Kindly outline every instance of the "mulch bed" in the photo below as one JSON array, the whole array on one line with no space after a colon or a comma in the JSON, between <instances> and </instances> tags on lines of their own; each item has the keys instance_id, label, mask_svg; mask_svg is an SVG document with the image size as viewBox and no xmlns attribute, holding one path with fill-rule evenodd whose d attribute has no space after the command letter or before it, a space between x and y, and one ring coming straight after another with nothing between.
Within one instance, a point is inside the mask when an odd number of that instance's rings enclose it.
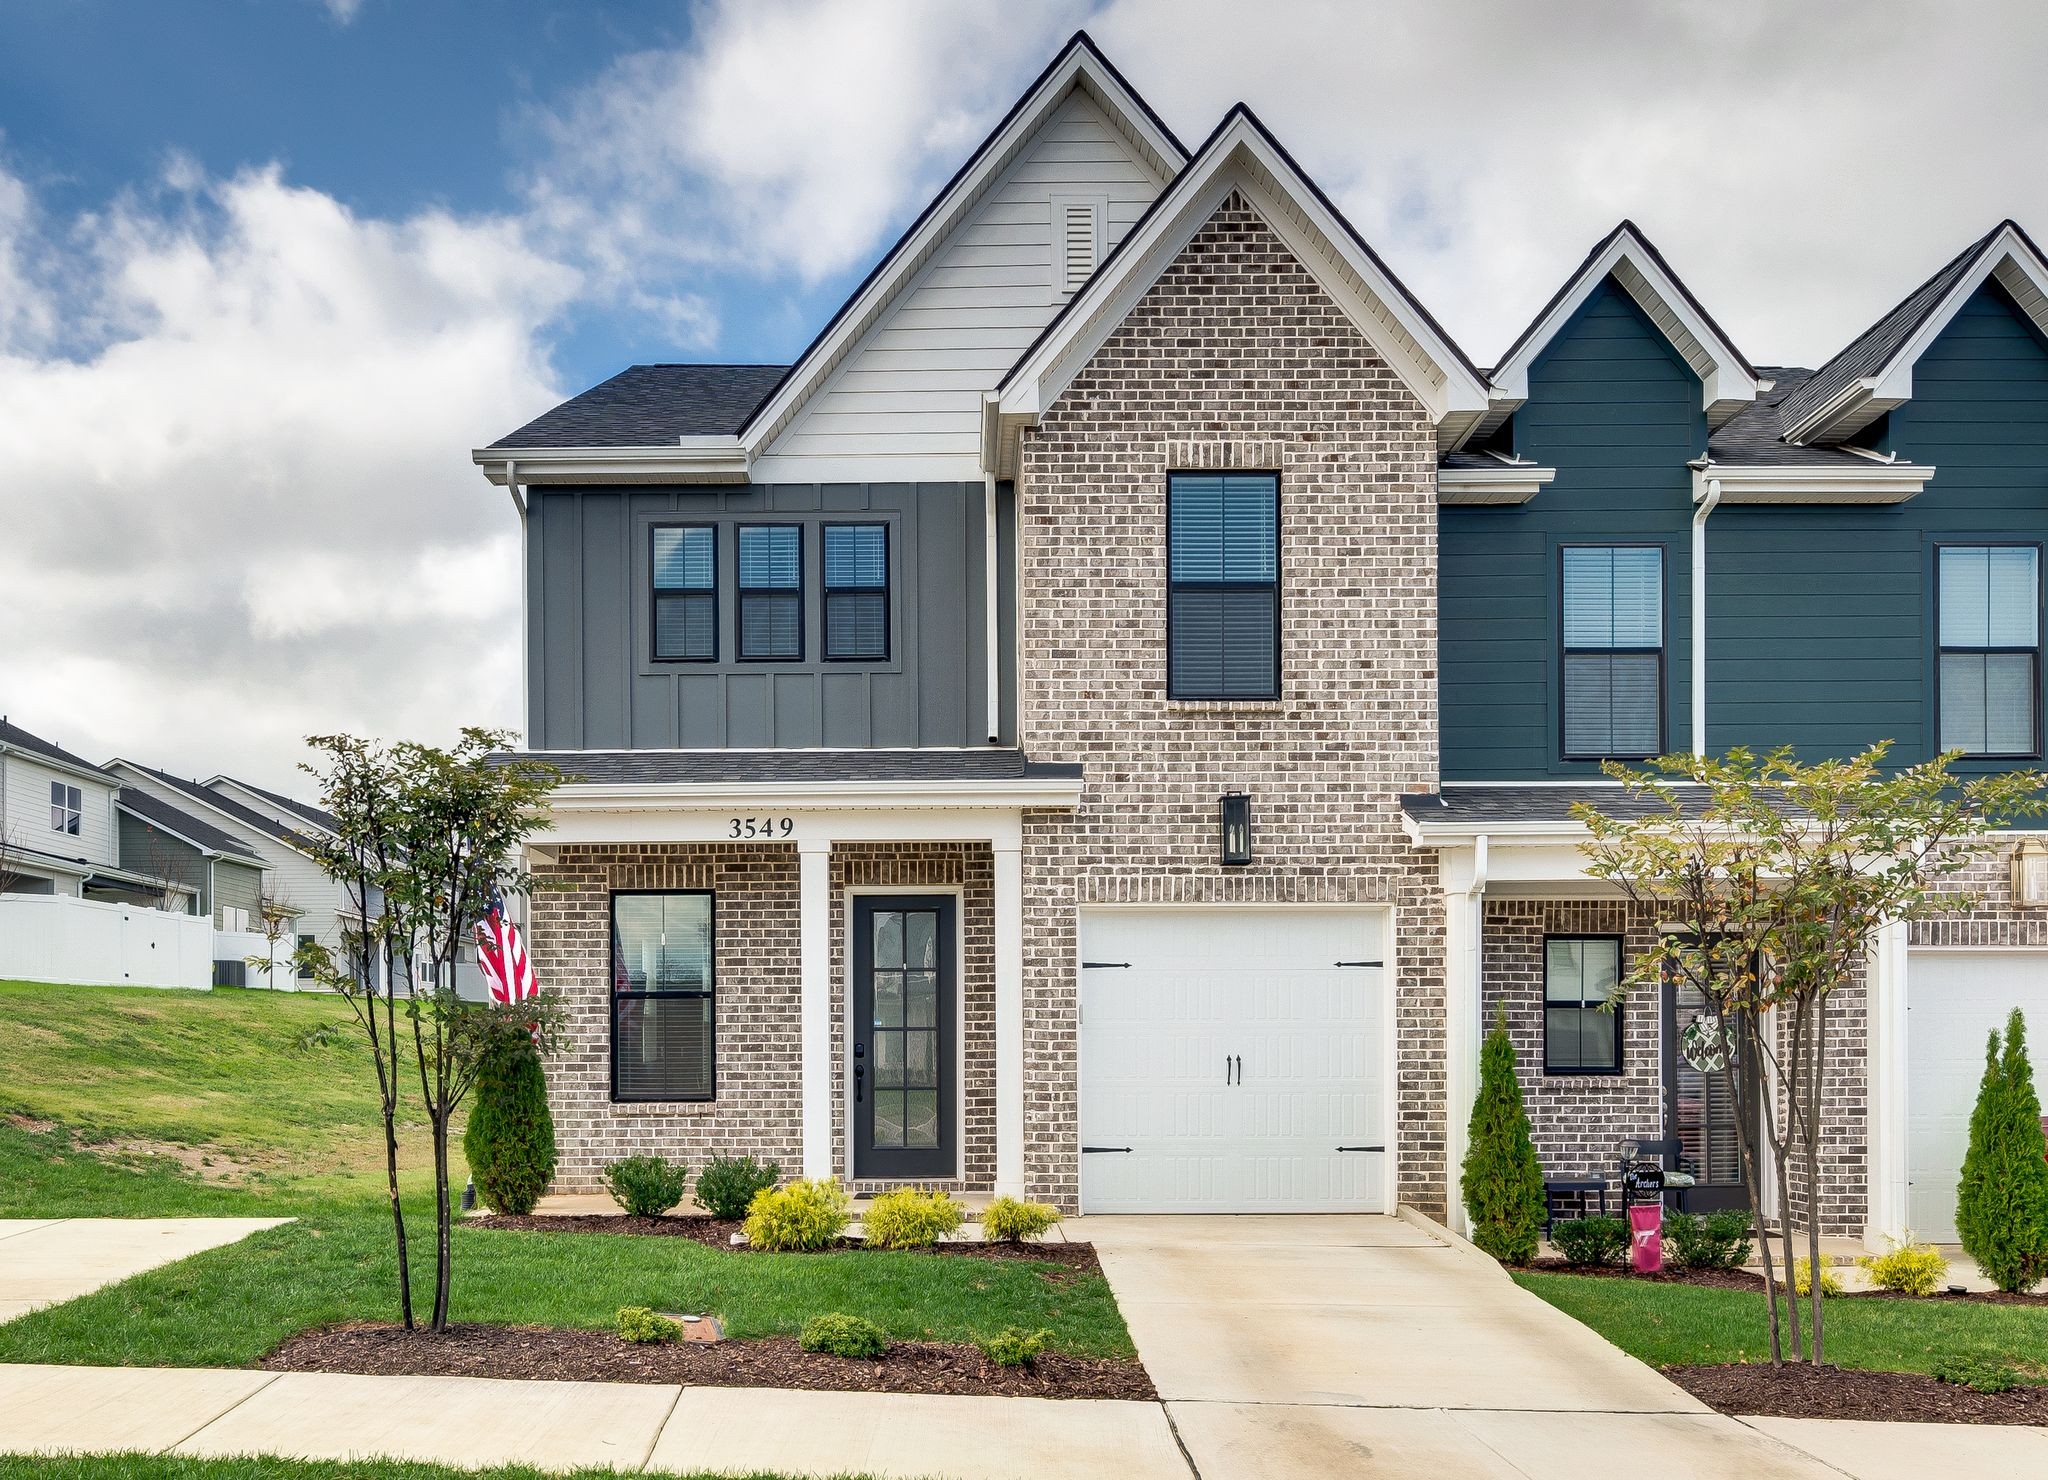
<instances>
[{"instance_id":1,"label":"mulch bed","mask_svg":"<svg viewBox=\"0 0 2048 1480\"><path fill-rule=\"evenodd\" d=\"M1542 1273L1557 1273L1594 1278L1611 1278L1736 1290L1761 1295L1764 1285L1760 1274L1744 1269L1722 1270L1681 1270L1668 1267L1655 1275L1642 1275L1625 1266L1573 1266L1558 1258L1543 1258L1528 1267ZM1827 1300L1918 1300L1939 1303L1977 1303L2041 1308L2048 1307L2048 1293L1962 1292L1941 1291L1932 1296L1916 1297L1892 1291L1874 1290L1845 1291ZM1780 1271L1779 1288L1784 1289L1783 1275Z\"/></svg>"},{"instance_id":2,"label":"mulch bed","mask_svg":"<svg viewBox=\"0 0 2048 1480\"><path fill-rule=\"evenodd\" d=\"M1137 1361L1045 1354L1031 1370L998 1368L971 1345L904 1341L876 1361L803 1352L794 1338L782 1337L703 1344L633 1345L606 1331L517 1326L457 1325L442 1335L385 1324L351 1324L301 1333L272 1351L260 1364L267 1370L663 1383L709 1386L1072 1398L1154 1400L1157 1392Z\"/></svg>"},{"instance_id":3,"label":"mulch bed","mask_svg":"<svg viewBox=\"0 0 2048 1480\"><path fill-rule=\"evenodd\" d=\"M645 1217L621 1214L545 1215L489 1215L465 1219L465 1227L508 1231L682 1237L735 1253L760 1252L730 1243L733 1234L743 1231L744 1223L696 1215ZM1100 1273L1100 1264L1090 1243L1038 1242L1023 1244L962 1242L938 1244L922 1252L951 1257L1025 1260L1059 1265L1076 1273ZM825 1252L867 1248L860 1241L842 1240Z\"/></svg>"},{"instance_id":4,"label":"mulch bed","mask_svg":"<svg viewBox=\"0 0 2048 1480\"><path fill-rule=\"evenodd\" d=\"M1763 1364L1667 1367L1664 1375L1716 1410L1732 1415L1919 1422L2048 1425L2048 1388L2020 1387L2004 1393L1984 1394L1921 1374L1882 1372L1791 1364L1775 1369Z\"/></svg>"}]
</instances>

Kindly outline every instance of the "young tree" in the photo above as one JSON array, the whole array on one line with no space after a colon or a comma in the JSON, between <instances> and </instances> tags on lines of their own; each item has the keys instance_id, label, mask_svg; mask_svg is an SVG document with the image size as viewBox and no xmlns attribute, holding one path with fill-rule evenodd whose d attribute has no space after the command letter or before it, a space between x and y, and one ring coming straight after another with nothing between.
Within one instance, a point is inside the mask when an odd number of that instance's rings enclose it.
<instances>
[{"instance_id":1,"label":"young tree","mask_svg":"<svg viewBox=\"0 0 2048 1480\"><path fill-rule=\"evenodd\" d=\"M1470 1117L1467 1150L1461 1170L1462 1193L1471 1222L1473 1242L1487 1253L1509 1265L1525 1265L1535 1257L1545 1213L1543 1180L1516 1071L1516 1057L1502 1012L1482 1047L1478 1090Z\"/></svg>"},{"instance_id":2,"label":"young tree","mask_svg":"<svg viewBox=\"0 0 2048 1480\"><path fill-rule=\"evenodd\" d=\"M1962 1244L1986 1276L2005 1292L2023 1292L2048 1276L2048 1143L2044 1143L2039 1102L2026 1049L2024 1019L2017 1007L2010 1015L2002 1048L1996 1029L1989 1036L1985 1074L1970 1124L1970 1138L1958 1188L1957 1227Z\"/></svg>"},{"instance_id":3,"label":"young tree","mask_svg":"<svg viewBox=\"0 0 2048 1480\"><path fill-rule=\"evenodd\" d=\"M476 1080L475 1098L464 1133L463 1149L483 1202L496 1213L529 1214L553 1175L557 1152L542 1063L528 1031L514 1027L498 1033L486 1051Z\"/></svg>"},{"instance_id":4,"label":"young tree","mask_svg":"<svg viewBox=\"0 0 2048 1480\"><path fill-rule=\"evenodd\" d=\"M293 905L287 892L279 885L260 894L256 927L265 940L266 951L259 968L256 957L249 959L251 969L261 969L266 987L276 987L275 976L280 966L290 967L292 951L286 950L280 958L280 947L289 942L295 942L297 924L302 912Z\"/></svg>"},{"instance_id":5,"label":"young tree","mask_svg":"<svg viewBox=\"0 0 2048 1480\"><path fill-rule=\"evenodd\" d=\"M2021 771L1960 779L1950 771L1955 754L1893 771L1884 769L1890 742L1880 742L1854 758L1801 763L1786 746L1760 756L1740 748L1721 758L1677 754L1653 761L1651 778L1611 764L1608 771L1657 804L1633 819L1612 819L1587 806L1574 809L1588 829L1589 873L1618 882L1631 897L1662 902L1704 892L1717 900L1724 940L1705 954L1741 954L1726 1001L1742 1023L1739 1041L1772 1070L1783 1099L1783 1119L1759 1103L1759 1127L1771 1153L1779 1193L1785 1266L1792 1269L1796 1245L1792 1172L1796 1153L1803 1186L1808 1259L1819 1268L1819 1192L1830 996L1854 978L1882 926L1958 907L1958 896L1944 885L1997 844L1991 829L2048 810L2047 775ZM1815 1281L1808 1306L1812 1361L1823 1361L1822 1291ZM1666 942L1633 970L1629 979L1659 981L1675 947ZM1668 780L1676 778L1700 785L1692 818ZM1772 1009L1784 1024L1781 1038L1759 1030L1759 1016ZM1802 1355L1796 1305L1789 1326L1795 1360ZM1700 837L1716 839L1714 853L1694 852Z\"/></svg>"}]
</instances>

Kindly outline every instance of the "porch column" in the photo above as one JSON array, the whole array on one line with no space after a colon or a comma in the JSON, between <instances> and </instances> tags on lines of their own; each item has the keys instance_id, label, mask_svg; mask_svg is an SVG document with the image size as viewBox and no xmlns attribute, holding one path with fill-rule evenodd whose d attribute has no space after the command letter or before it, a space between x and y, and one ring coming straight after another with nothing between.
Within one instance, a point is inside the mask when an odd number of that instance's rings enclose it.
<instances>
[{"instance_id":1,"label":"porch column","mask_svg":"<svg viewBox=\"0 0 2048 1480\"><path fill-rule=\"evenodd\" d=\"M1469 1233L1463 1201L1461 1167L1466 1151L1471 1110L1477 1094L1479 1057L1483 1032L1481 979L1483 899L1488 862L1486 840L1482 835L1469 856L1456 862L1447 850L1441 864L1445 929L1445 1164L1446 1226L1460 1233Z\"/></svg>"},{"instance_id":2,"label":"porch column","mask_svg":"<svg viewBox=\"0 0 2048 1480\"><path fill-rule=\"evenodd\" d=\"M831 1083L830 858L831 839L806 837L798 840L800 897L799 910L803 1175L811 1180L833 1176L833 1103Z\"/></svg>"},{"instance_id":3,"label":"porch column","mask_svg":"<svg viewBox=\"0 0 2048 1480\"><path fill-rule=\"evenodd\" d=\"M1022 1198L1025 1191L1024 995L1023 892L1020 830L991 839L993 860L996 1143L995 1192Z\"/></svg>"},{"instance_id":4,"label":"porch column","mask_svg":"<svg viewBox=\"0 0 2048 1480\"><path fill-rule=\"evenodd\" d=\"M1895 920L1880 927L1872 944L1867 965L1867 1136L1869 1152L1864 1243L1875 1252L1887 1237L1904 1237L1908 1223L1906 1026L1908 1005L1910 926Z\"/></svg>"}]
</instances>

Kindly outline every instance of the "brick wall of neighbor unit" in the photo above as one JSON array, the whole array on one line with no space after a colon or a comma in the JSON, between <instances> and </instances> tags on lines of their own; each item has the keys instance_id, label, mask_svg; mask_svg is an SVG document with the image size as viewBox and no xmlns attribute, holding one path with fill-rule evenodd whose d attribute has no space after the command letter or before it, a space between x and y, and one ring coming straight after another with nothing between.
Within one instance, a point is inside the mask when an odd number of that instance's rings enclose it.
<instances>
[{"instance_id":1,"label":"brick wall of neighbor unit","mask_svg":"<svg viewBox=\"0 0 2048 1480\"><path fill-rule=\"evenodd\" d=\"M836 985L847 981L845 953L851 919L847 889L906 893L959 891L961 897L959 982L964 1030L959 1051L963 1069L961 1137L964 1177L954 1180L924 1179L925 1184L978 1192L992 1189L995 1171L993 861L987 844L939 843L844 844L834 849L831 876L836 915L832 943L832 979ZM835 1106L847 1104L844 987L835 986L833 1025L833 1089ZM851 1177L843 1116L834 1121L834 1161L843 1176ZM853 1190L863 1192L894 1184L850 1180Z\"/></svg>"},{"instance_id":2,"label":"brick wall of neighbor unit","mask_svg":"<svg viewBox=\"0 0 2048 1480\"><path fill-rule=\"evenodd\" d=\"M794 844L681 844L561 848L556 863L535 868L539 886L531 899L533 955L540 981L565 998L564 1045L546 1064L559 1156L554 1191L600 1191L599 1171L606 1162L633 1154L657 1154L686 1160L696 1169L711 1155L753 1155L776 1160L792 1174L801 1168L801 1125L798 862ZM614 889L714 889L715 896L716 1099L706 1102L613 1104L610 1099L609 896Z\"/></svg>"},{"instance_id":3,"label":"brick wall of neighbor unit","mask_svg":"<svg viewBox=\"0 0 2048 1480\"><path fill-rule=\"evenodd\" d=\"M1622 1005L1623 1071L1620 1075L1545 1074L1543 1064L1543 942L1546 935L1622 935L1625 961L1639 958L1654 942L1656 911L1624 902L1490 899L1486 903L1482 991L1489 1025L1497 1005L1505 1006L1537 1152L1547 1176L1607 1176L1612 1183L1618 1142L1625 1135L1661 1136L1663 1126L1661 1008L1656 991L1637 987ZM1866 1054L1866 985L1861 974L1829 997L1829 1058L1824 1071L1821 1164L1824 1234L1855 1236L1863 1231L1867 1183ZM1795 1160L1792 1206L1805 1209L1805 1179ZM1789 1033L1781 1033L1781 1054L1789 1049Z\"/></svg>"},{"instance_id":4,"label":"brick wall of neighbor unit","mask_svg":"<svg viewBox=\"0 0 2048 1480\"><path fill-rule=\"evenodd\" d=\"M2003 841L1943 883L1944 891L1970 907L1912 922L1909 928L1911 947L1965 947L2032 948L2048 947L2048 910L2022 909L2015 904L2011 884L2011 853L2017 838Z\"/></svg>"},{"instance_id":5,"label":"brick wall of neighbor unit","mask_svg":"<svg viewBox=\"0 0 2048 1480\"><path fill-rule=\"evenodd\" d=\"M1400 828L1395 798L1437 779L1434 439L1426 411L1271 230L1233 194L1025 438L1020 473L1022 743L1035 759L1085 762L1088 791L1080 813L1026 816L1027 1178L1031 1193L1073 1208L1077 1200L1075 908L1093 902L1359 902L1396 906L1399 1196L1430 1212L1443 1211L1441 914L1432 860L1414 850ZM1282 698L1276 703L1174 703L1165 697L1165 495L1168 470L1209 467L1276 470L1281 478ZM1217 797L1234 787L1254 798L1256 863L1226 872L1216 864Z\"/></svg>"}]
</instances>

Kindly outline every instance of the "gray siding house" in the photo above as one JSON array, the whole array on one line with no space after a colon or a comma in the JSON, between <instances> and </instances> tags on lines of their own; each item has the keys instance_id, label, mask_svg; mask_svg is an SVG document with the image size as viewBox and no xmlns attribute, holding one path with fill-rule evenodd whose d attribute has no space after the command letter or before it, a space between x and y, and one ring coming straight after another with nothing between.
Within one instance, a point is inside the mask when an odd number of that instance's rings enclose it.
<instances>
[{"instance_id":1,"label":"gray siding house","mask_svg":"<svg viewBox=\"0 0 2048 1480\"><path fill-rule=\"evenodd\" d=\"M1088 1211L1418 1210L1453 1219L1482 1024L1507 1013L1547 1173L1605 1177L1622 1138L1671 1139L1701 1208L1735 1201L1728 1077L1695 1072L1671 1047L1699 1007L1668 987L1600 1013L1607 987L1658 925L1584 872L1570 802L1606 794L1601 762L1740 743L1838 755L1889 737L1908 761L1950 747L1981 768L2041 761L2042 548L2048 528L2048 263L2011 222L1980 238L1818 370L1753 363L1632 222L1603 238L1488 370L1460 349L1249 109L1238 104L1190 150L1083 34L1069 42L791 365L637 365L471 453L524 530L526 744L567 773L532 848L531 943L544 984L566 997L569 1033L548 1074L568 1190L626 1152L760 1154L807 1175L1027 1194ZM2002 853L1951 915L1890 930L1845 1003L1824 1219L1828 1232L1944 1234L1982 1031L2014 1004L2048 1015L2048 913L2013 896Z\"/></svg>"}]
</instances>

